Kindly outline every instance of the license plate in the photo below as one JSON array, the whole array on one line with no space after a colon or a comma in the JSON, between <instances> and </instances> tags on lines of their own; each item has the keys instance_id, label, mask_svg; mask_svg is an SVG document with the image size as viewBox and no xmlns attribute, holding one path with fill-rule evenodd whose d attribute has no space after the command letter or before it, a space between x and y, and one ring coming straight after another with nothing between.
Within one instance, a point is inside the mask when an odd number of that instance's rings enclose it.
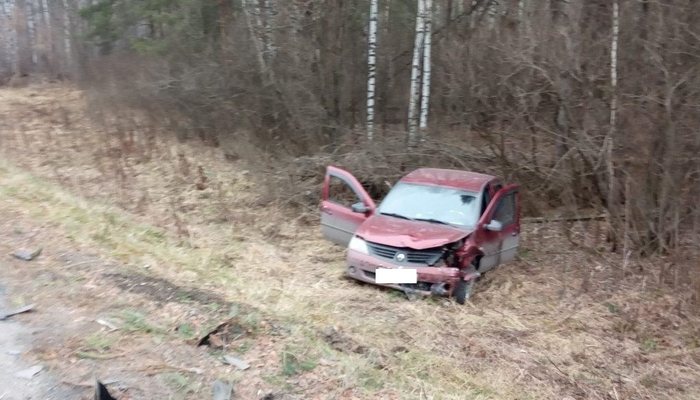
<instances>
[{"instance_id":1,"label":"license plate","mask_svg":"<svg viewBox=\"0 0 700 400\"><path fill-rule=\"evenodd\" d=\"M394 269L378 268L375 272L375 282L378 284L413 284L417 283L417 269Z\"/></svg>"}]
</instances>

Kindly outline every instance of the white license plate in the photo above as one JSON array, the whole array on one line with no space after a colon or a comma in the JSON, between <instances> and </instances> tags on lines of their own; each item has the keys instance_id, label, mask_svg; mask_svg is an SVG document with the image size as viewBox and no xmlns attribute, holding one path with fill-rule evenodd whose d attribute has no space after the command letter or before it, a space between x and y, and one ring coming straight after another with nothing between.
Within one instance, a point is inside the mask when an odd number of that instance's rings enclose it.
<instances>
[{"instance_id":1,"label":"white license plate","mask_svg":"<svg viewBox=\"0 0 700 400\"><path fill-rule=\"evenodd\" d=\"M413 284L417 283L417 269L394 269L378 268L375 272L375 282L378 284L397 284L408 283Z\"/></svg>"}]
</instances>

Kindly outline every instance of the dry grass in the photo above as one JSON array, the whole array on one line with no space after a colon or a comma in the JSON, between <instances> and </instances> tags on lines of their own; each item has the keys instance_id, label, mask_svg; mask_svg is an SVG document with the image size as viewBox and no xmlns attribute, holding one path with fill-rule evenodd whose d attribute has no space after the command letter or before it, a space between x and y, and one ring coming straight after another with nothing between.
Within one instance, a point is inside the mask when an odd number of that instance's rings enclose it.
<instances>
[{"instance_id":1,"label":"dry grass","mask_svg":"<svg viewBox=\"0 0 700 400\"><path fill-rule=\"evenodd\" d=\"M463 308L443 298L410 302L393 292L342 279L343 251L322 241L316 229L273 205L258 206L260 197L253 174L247 173L243 165L227 162L220 151L193 143L181 144L163 135L151 136L139 130L137 121L120 123L135 132L133 141L96 127L85 117L82 93L59 86L0 91L0 114L4 115L0 143L5 161L0 166L0 199L3 209L22 214L69 235L71 241L145 273L185 285L201 287L232 302L246 304L260 311L261 320L281 321L288 330L264 359L276 361L276 368L266 370L264 381L296 398L561 399L566 397L600 399L692 399L700 397L698 320L682 298L660 283L653 267L631 262L627 276L620 275L617 261L575 249L556 229L526 227L522 260L491 273L479 287L472 303ZM341 346L330 346L323 333L334 326ZM197 386L187 382L188 395L196 396ZM172 384L185 382L174 375L165 380ZM268 340L266 333L255 340Z\"/></svg>"}]
</instances>

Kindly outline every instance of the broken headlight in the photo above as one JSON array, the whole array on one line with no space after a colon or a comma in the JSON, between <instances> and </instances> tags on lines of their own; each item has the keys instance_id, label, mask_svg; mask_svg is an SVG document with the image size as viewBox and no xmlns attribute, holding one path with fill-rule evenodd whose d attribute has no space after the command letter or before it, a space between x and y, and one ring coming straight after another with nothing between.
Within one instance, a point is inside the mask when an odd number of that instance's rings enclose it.
<instances>
[{"instance_id":1,"label":"broken headlight","mask_svg":"<svg viewBox=\"0 0 700 400\"><path fill-rule=\"evenodd\" d=\"M349 243L348 248L348 249L353 250L359 252L363 254L369 254L369 250L366 241L362 239L357 236L353 236L353 237Z\"/></svg>"},{"instance_id":2,"label":"broken headlight","mask_svg":"<svg viewBox=\"0 0 700 400\"><path fill-rule=\"evenodd\" d=\"M456 253L463 247L464 243L464 239L458 241L445 246L443 256L444 261L445 259L445 264L450 267L454 267L458 265L459 260Z\"/></svg>"}]
</instances>

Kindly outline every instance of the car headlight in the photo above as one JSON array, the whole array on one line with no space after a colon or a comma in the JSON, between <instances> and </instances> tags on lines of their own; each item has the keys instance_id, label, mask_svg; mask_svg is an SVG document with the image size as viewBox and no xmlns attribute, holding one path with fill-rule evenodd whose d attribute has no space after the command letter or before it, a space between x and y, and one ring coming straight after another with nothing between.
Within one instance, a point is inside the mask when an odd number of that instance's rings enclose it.
<instances>
[{"instance_id":1,"label":"car headlight","mask_svg":"<svg viewBox=\"0 0 700 400\"><path fill-rule=\"evenodd\" d=\"M368 246L367 245L366 241L362 239L357 236L353 236L353 237L349 243L348 248L348 249L353 250L359 252L363 254L369 254Z\"/></svg>"}]
</instances>

